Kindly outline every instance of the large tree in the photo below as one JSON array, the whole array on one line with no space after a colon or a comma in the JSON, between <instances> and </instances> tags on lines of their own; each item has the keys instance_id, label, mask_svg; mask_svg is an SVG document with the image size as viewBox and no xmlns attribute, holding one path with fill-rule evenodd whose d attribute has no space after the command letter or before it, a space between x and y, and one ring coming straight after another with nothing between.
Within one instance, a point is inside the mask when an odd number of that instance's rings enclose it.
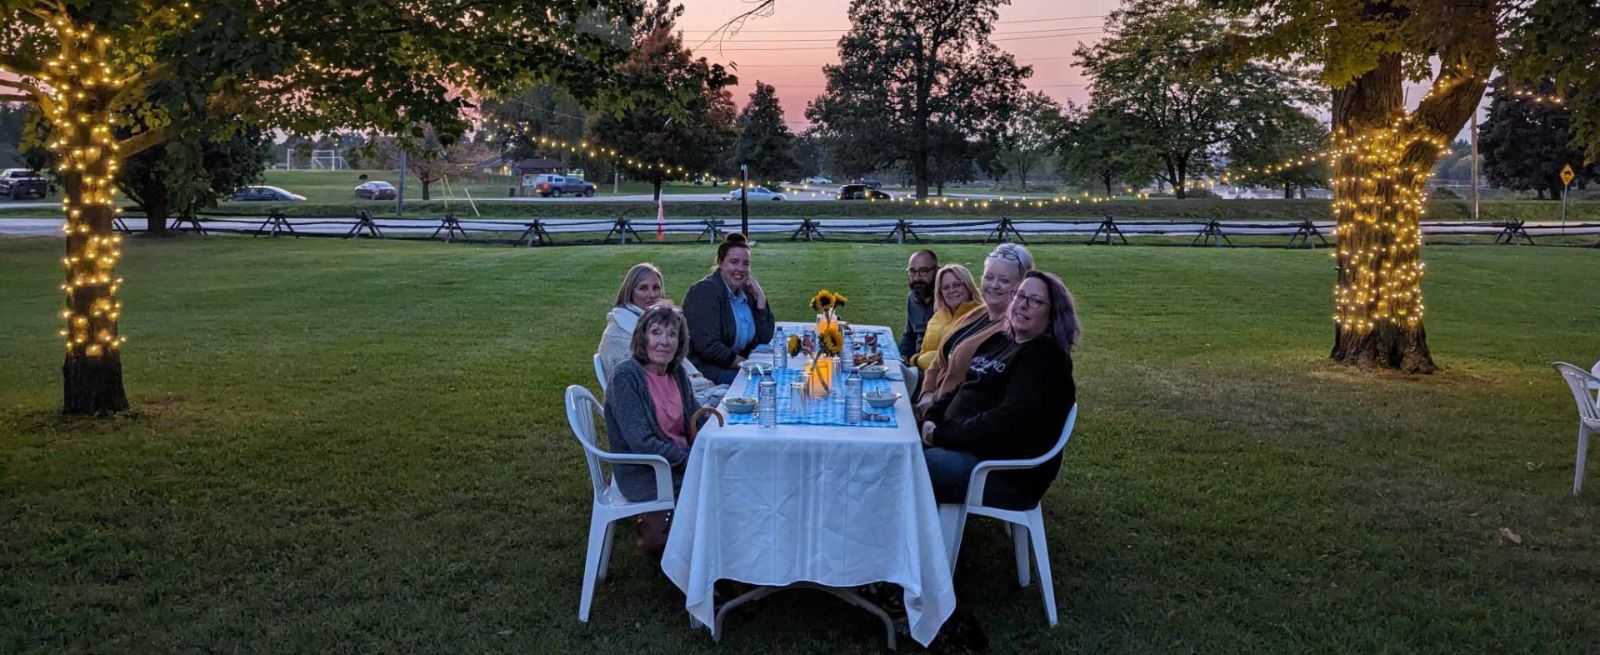
<instances>
[{"instance_id":1,"label":"large tree","mask_svg":"<svg viewBox=\"0 0 1600 655\"><path fill-rule=\"evenodd\" d=\"M840 64L824 66L827 90L808 106L807 113L837 150L832 153L844 169L867 170L886 168L896 163L906 163L912 172L918 198L926 197L930 183L934 183L933 158L939 133L978 134L997 112L995 108L1015 100L1031 70L994 46L989 38L1004 0L852 0L849 15L852 27L839 41Z\"/></svg>"},{"instance_id":2,"label":"large tree","mask_svg":"<svg viewBox=\"0 0 1600 655\"><path fill-rule=\"evenodd\" d=\"M122 0L0 0L0 102L26 102L38 107L51 126L47 144L59 156L57 174L65 190L66 229L63 390L63 411L70 414L117 412L128 407L122 376L118 263L123 239L113 231L113 193L123 160L163 144L176 126L203 116L236 117L235 123L311 133L338 126L406 135L428 123L450 136L465 130L473 95L502 93L536 82L558 83L586 95L614 89L612 71L623 53L598 36L579 29L580 20L601 13L628 22L638 7L627 0L550 0L485 3L421 0L400 5L384 0L269 2L230 0L191 0L160 5ZM174 86L194 92L170 93Z\"/></svg>"},{"instance_id":3,"label":"large tree","mask_svg":"<svg viewBox=\"0 0 1600 655\"><path fill-rule=\"evenodd\" d=\"M1554 85L1546 82L1526 93L1506 88L1502 80L1491 95L1488 118L1481 126L1481 146L1483 154L1483 171L1490 185L1518 190L1536 190L1541 198L1559 200L1564 186L1559 174L1564 166L1571 166L1581 182L1586 183L1596 175L1594 166L1585 166L1583 148L1573 145L1572 114L1564 105L1554 102Z\"/></svg>"},{"instance_id":4,"label":"large tree","mask_svg":"<svg viewBox=\"0 0 1600 655\"><path fill-rule=\"evenodd\" d=\"M1216 154L1239 125L1281 112L1284 107L1309 97L1307 85L1287 68L1254 61L1234 65L1200 58L1205 49L1222 44L1233 22L1198 0L1133 0L1110 14L1107 24L1112 36L1092 45L1080 46L1074 53L1091 81L1093 103L1138 117L1162 160L1162 178L1173 187L1178 198L1184 198L1191 179L1209 169Z\"/></svg>"},{"instance_id":5,"label":"large tree","mask_svg":"<svg viewBox=\"0 0 1600 655\"><path fill-rule=\"evenodd\" d=\"M826 168L826 153L820 138L813 131L809 129L796 137L794 145L794 154L799 170L799 174L806 177L821 175Z\"/></svg>"},{"instance_id":6,"label":"large tree","mask_svg":"<svg viewBox=\"0 0 1600 655\"><path fill-rule=\"evenodd\" d=\"M1016 109L1001 127L998 157L1005 169L1017 175L1021 191L1027 192L1028 175L1047 159L1062 127L1062 108L1057 102L1042 92L1033 91L1024 94L1018 99Z\"/></svg>"},{"instance_id":7,"label":"large tree","mask_svg":"<svg viewBox=\"0 0 1600 655\"><path fill-rule=\"evenodd\" d=\"M568 142L578 142L584 138L585 125L591 113L572 94L557 86L541 85L504 98L484 102L484 117L490 128L491 141L501 153L512 159L519 159L561 155L539 144L539 137L553 138Z\"/></svg>"},{"instance_id":8,"label":"large tree","mask_svg":"<svg viewBox=\"0 0 1600 655\"><path fill-rule=\"evenodd\" d=\"M214 124L185 127L158 145L125 159L116 183L119 190L136 203L146 216L147 232L158 235L167 231L167 218L173 215L190 216L203 209L215 207L218 201L243 186L258 180L268 164L271 153L268 139L260 128L251 125L241 129Z\"/></svg>"},{"instance_id":9,"label":"large tree","mask_svg":"<svg viewBox=\"0 0 1600 655\"><path fill-rule=\"evenodd\" d=\"M631 54L619 69L626 77L666 91L638 99L629 110L599 112L590 119L587 129L590 139L626 155L626 163L653 185L654 197L659 199L663 182L725 167L727 150L735 137L735 108L728 88L738 82L725 68L696 57L684 46L682 34L675 32L675 24L683 9L659 1L634 30Z\"/></svg>"},{"instance_id":10,"label":"large tree","mask_svg":"<svg viewBox=\"0 0 1600 655\"><path fill-rule=\"evenodd\" d=\"M1316 66L1321 82L1332 92L1333 202L1339 248L1334 254L1339 276L1334 291L1334 360L1358 366L1425 372L1435 371L1424 323L1420 222L1424 184L1434 163L1477 108L1490 73L1498 67L1511 72L1514 84L1547 77L1568 93L1571 106L1586 108L1574 118L1591 156L1600 152L1600 79L1593 67L1600 54L1600 6L1590 0L1439 0L1326 2L1322 0L1214 0L1243 18L1227 50L1237 60L1269 56ZM1431 80L1431 88L1409 112L1404 87L1406 80Z\"/></svg>"},{"instance_id":11,"label":"large tree","mask_svg":"<svg viewBox=\"0 0 1600 655\"><path fill-rule=\"evenodd\" d=\"M1228 182L1245 186L1262 186L1282 188L1285 198L1293 198L1297 189L1326 186L1330 169L1321 155L1327 149L1328 131L1321 121L1297 107L1285 107L1280 111L1262 115L1259 120L1240 125L1232 132L1226 142L1228 158Z\"/></svg>"},{"instance_id":12,"label":"large tree","mask_svg":"<svg viewBox=\"0 0 1600 655\"><path fill-rule=\"evenodd\" d=\"M785 124L784 115L773 86L757 81L749 101L736 120L739 135L734 145L730 164L735 168L741 165L748 165L751 179L766 181L795 180L800 169L794 151L795 137Z\"/></svg>"},{"instance_id":13,"label":"large tree","mask_svg":"<svg viewBox=\"0 0 1600 655\"><path fill-rule=\"evenodd\" d=\"M421 189L421 200L431 200L431 188L438 183L452 184L451 178L458 183L464 178L469 179L479 177L481 169L490 163L496 153L491 147L466 140L457 140L446 145L430 128L419 144L408 153L407 164L408 171L417 178Z\"/></svg>"},{"instance_id":14,"label":"large tree","mask_svg":"<svg viewBox=\"0 0 1600 655\"><path fill-rule=\"evenodd\" d=\"M1114 196L1117 186L1142 187L1155 177L1160 164L1160 156L1147 130L1136 116L1105 106L1082 108L1069 104L1055 143L1057 169L1064 179L1082 188L1103 189L1106 196Z\"/></svg>"}]
</instances>

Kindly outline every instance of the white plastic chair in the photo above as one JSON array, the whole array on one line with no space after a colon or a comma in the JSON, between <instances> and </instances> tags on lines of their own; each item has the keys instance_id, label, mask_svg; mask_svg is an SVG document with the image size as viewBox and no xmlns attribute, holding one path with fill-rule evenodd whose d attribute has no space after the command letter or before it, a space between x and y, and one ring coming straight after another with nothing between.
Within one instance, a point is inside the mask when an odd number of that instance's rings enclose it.
<instances>
[{"instance_id":1,"label":"white plastic chair","mask_svg":"<svg viewBox=\"0 0 1600 655\"><path fill-rule=\"evenodd\" d=\"M608 382L600 353L595 353L592 359L594 371L602 393L605 393L608 389Z\"/></svg>"},{"instance_id":2,"label":"white plastic chair","mask_svg":"<svg viewBox=\"0 0 1600 655\"><path fill-rule=\"evenodd\" d=\"M968 514L990 517L1006 522L1013 536L1019 586L1027 587L1030 583L1030 549L1039 572L1039 581L1048 620L1051 626L1057 625L1058 619L1042 513L1042 503L1027 510L1011 510L985 506L982 502L989 474L999 471L1032 469L1040 466L1060 453L1072 435L1078 411L1075 404L1068 415L1057 443L1047 453L1028 460L993 460L981 462L972 470L966 504L941 504L939 509L952 571L955 567Z\"/></svg>"},{"instance_id":3,"label":"white plastic chair","mask_svg":"<svg viewBox=\"0 0 1600 655\"><path fill-rule=\"evenodd\" d=\"M645 513L674 509L672 474L668 463L662 456L639 454L616 454L605 451L598 446L594 417L602 408L591 392L580 385L571 385L566 389L565 402L569 424L584 450L594 493L579 617L580 621L587 623L597 582L604 580L608 569L616 521ZM654 500L634 502L625 498L613 479L605 475L601 466L602 461L614 468L619 465L645 465L654 468L657 489Z\"/></svg>"},{"instance_id":4,"label":"white plastic chair","mask_svg":"<svg viewBox=\"0 0 1600 655\"><path fill-rule=\"evenodd\" d=\"M1576 467L1573 485L1573 495L1578 494L1581 490L1590 436L1600 431L1600 402L1596 401L1593 389L1600 389L1600 377L1584 371L1580 368L1568 363L1556 362L1552 364L1564 378L1573 394L1578 411L1578 442L1576 454Z\"/></svg>"}]
</instances>

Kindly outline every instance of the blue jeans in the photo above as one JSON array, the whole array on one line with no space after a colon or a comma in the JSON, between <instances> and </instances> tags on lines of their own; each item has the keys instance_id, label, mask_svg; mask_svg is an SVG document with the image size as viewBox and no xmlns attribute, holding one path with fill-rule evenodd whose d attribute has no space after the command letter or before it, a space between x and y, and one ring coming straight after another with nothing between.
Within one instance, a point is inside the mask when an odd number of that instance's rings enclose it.
<instances>
[{"instance_id":1,"label":"blue jeans","mask_svg":"<svg viewBox=\"0 0 1600 655\"><path fill-rule=\"evenodd\" d=\"M980 461L975 455L966 452L934 447L926 449L924 453L937 503L965 503L968 492L972 471ZM1009 509L1025 510L1034 507L1038 502L1021 494L1005 480L1003 471L989 474L985 485L983 505Z\"/></svg>"}]
</instances>

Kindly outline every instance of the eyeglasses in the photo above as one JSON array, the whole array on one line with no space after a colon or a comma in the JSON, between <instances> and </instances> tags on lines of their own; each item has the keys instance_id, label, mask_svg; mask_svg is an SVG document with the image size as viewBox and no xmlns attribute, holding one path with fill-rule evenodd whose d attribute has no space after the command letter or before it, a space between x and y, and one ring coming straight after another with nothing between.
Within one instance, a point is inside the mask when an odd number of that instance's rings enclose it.
<instances>
[{"instance_id":1,"label":"eyeglasses","mask_svg":"<svg viewBox=\"0 0 1600 655\"><path fill-rule=\"evenodd\" d=\"M935 267L923 267L911 268L907 267L906 271L911 274L922 275L927 275L931 274L937 270Z\"/></svg>"},{"instance_id":2,"label":"eyeglasses","mask_svg":"<svg viewBox=\"0 0 1600 655\"><path fill-rule=\"evenodd\" d=\"M962 283L954 283L940 286L939 289L943 292L949 292L961 290L966 290L966 285Z\"/></svg>"},{"instance_id":3,"label":"eyeglasses","mask_svg":"<svg viewBox=\"0 0 1600 655\"><path fill-rule=\"evenodd\" d=\"M1006 259L1016 265L1019 269L1023 267L1021 259L1017 253L1010 249L1005 249L1001 250L995 250L988 255L989 259L998 258Z\"/></svg>"},{"instance_id":4,"label":"eyeglasses","mask_svg":"<svg viewBox=\"0 0 1600 655\"><path fill-rule=\"evenodd\" d=\"M1021 309L1026 310L1036 307L1048 307L1048 298L1042 297L1034 297L1019 293L1014 296L1014 302L1018 302Z\"/></svg>"}]
</instances>

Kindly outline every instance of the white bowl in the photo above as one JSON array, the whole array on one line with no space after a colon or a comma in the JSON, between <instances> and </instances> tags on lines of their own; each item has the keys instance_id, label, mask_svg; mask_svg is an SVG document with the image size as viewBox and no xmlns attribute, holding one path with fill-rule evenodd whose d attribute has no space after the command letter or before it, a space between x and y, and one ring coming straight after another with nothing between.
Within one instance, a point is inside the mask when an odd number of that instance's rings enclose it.
<instances>
[{"instance_id":1,"label":"white bowl","mask_svg":"<svg viewBox=\"0 0 1600 655\"><path fill-rule=\"evenodd\" d=\"M868 365L858 369L863 379L880 379L884 378L889 370L887 366L879 365Z\"/></svg>"},{"instance_id":2,"label":"white bowl","mask_svg":"<svg viewBox=\"0 0 1600 655\"><path fill-rule=\"evenodd\" d=\"M757 399L749 397L732 396L723 398L723 403L731 413L740 414L752 413L755 409L757 405Z\"/></svg>"},{"instance_id":3,"label":"white bowl","mask_svg":"<svg viewBox=\"0 0 1600 655\"><path fill-rule=\"evenodd\" d=\"M864 401L871 407L877 409L883 409L892 408L901 396L900 393L885 391L864 392L863 397Z\"/></svg>"}]
</instances>

